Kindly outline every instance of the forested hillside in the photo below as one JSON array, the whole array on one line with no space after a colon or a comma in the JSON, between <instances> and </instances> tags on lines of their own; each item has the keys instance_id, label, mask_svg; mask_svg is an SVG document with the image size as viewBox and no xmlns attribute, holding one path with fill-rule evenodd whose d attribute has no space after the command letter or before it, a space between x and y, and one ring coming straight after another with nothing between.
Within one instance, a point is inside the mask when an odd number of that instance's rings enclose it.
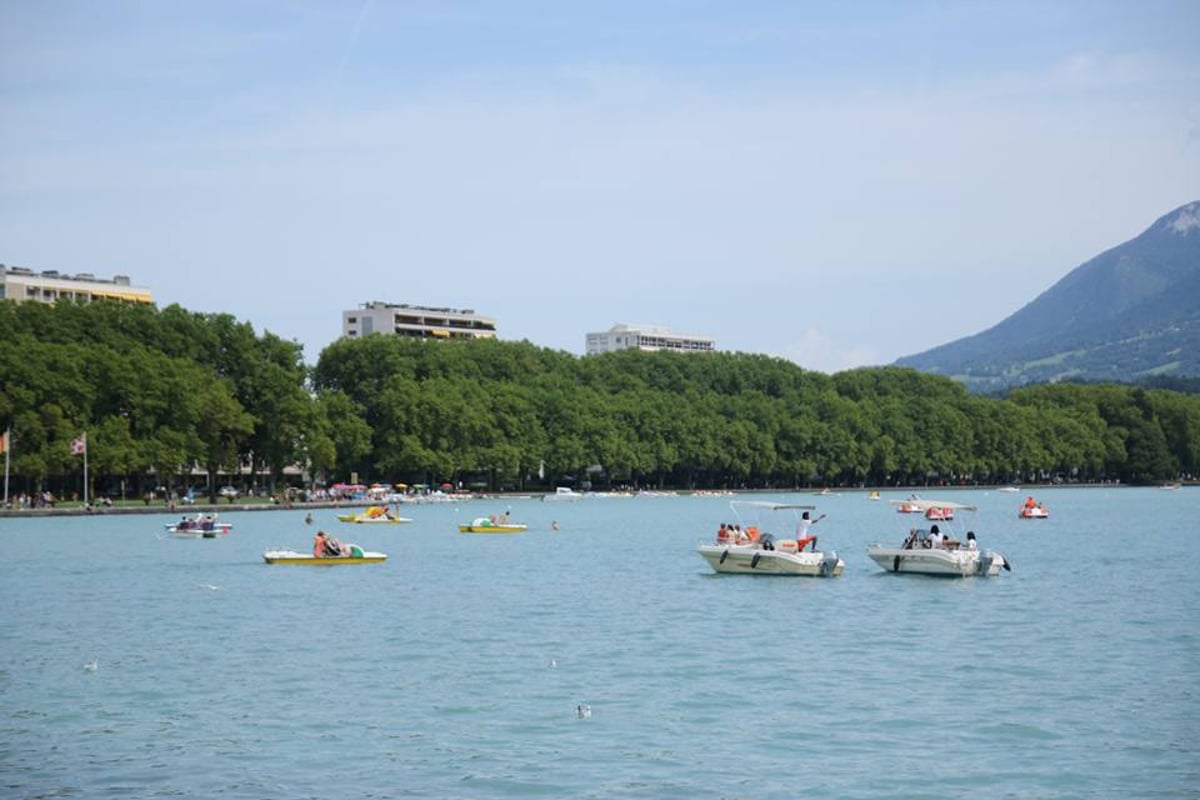
<instances>
[{"instance_id":1,"label":"forested hillside","mask_svg":"<svg viewBox=\"0 0 1200 800\"><path fill-rule=\"evenodd\" d=\"M1141 235L1080 265L1023 308L988 330L897 361L898 365L956 377L974 390L989 391L1016 385L1062 380L1137 382L1151 376L1200 377L1200 203L1196 201L1163 216Z\"/></svg>"},{"instance_id":2,"label":"forested hillside","mask_svg":"<svg viewBox=\"0 0 1200 800\"><path fill-rule=\"evenodd\" d=\"M1024 389L1002 399L973 396L952 380L895 367L855 370L827 377L776 358L739 354L615 353L587 358L510 341L438 342L379 336L334 342L308 374L299 347L230 317L105 303L0 304L0 425L9 428L14 491L82 489L79 458L69 452L72 439L87 431L93 491L118 484L181 486L195 465L215 477L248 462L278 481L287 466L299 465L317 481L346 480L354 471L365 480L414 483L463 482L489 488L542 488L590 480L599 488L617 485L681 488L783 488L834 485L895 485L1049 479L1155 481L1200 473L1200 396L1115 385L1062 385Z\"/></svg>"}]
</instances>

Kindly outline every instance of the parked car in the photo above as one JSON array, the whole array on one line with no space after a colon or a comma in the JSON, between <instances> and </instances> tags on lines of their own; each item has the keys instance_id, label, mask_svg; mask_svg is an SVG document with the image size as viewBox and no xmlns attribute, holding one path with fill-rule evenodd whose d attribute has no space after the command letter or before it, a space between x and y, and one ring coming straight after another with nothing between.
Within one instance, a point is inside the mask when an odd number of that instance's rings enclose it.
<instances>
[{"instance_id":1,"label":"parked car","mask_svg":"<svg viewBox=\"0 0 1200 800\"><path fill-rule=\"evenodd\" d=\"M227 485L220 488L218 494L222 497L231 499L236 499L240 493L236 488L230 485Z\"/></svg>"}]
</instances>

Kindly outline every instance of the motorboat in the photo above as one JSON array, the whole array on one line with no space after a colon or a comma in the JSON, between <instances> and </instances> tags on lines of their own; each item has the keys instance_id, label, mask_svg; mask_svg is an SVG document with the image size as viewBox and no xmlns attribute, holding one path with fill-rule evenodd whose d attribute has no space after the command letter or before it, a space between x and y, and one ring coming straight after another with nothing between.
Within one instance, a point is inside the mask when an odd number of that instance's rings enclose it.
<instances>
[{"instance_id":1,"label":"motorboat","mask_svg":"<svg viewBox=\"0 0 1200 800\"><path fill-rule=\"evenodd\" d=\"M400 524L413 522L411 518L404 517L394 513L386 506L372 506L359 513L337 515L337 519L342 522L361 524Z\"/></svg>"},{"instance_id":2,"label":"motorboat","mask_svg":"<svg viewBox=\"0 0 1200 800\"><path fill-rule=\"evenodd\" d=\"M923 513L925 508L920 505L920 498L914 494L909 499L903 500L895 500L889 502L896 507L897 513Z\"/></svg>"},{"instance_id":3,"label":"motorboat","mask_svg":"<svg viewBox=\"0 0 1200 800\"><path fill-rule=\"evenodd\" d=\"M202 513L189 517L183 517L177 522L165 524L166 533L177 538L215 538L221 535L227 535L232 532L234 524L220 521L217 514L211 513Z\"/></svg>"},{"instance_id":4,"label":"motorboat","mask_svg":"<svg viewBox=\"0 0 1200 800\"><path fill-rule=\"evenodd\" d=\"M716 573L833 577L842 575L845 564L834 551L798 550L796 539L781 539L767 530L766 523L773 524L778 531L788 524L795 528L802 512L816 509L811 505L778 503L767 501L735 501L729 503L735 518L739 520L734 528L723 526L718 532L715 542L699 544L698 552ZM744 530L742 520L748 520Z\"/></svg>"},{"instance_id":5,"label":"motorboat","mask_svg":"<svg viewBox=\"0 0 1200 800\"><path fill-rule=\"evenodd\" d=\"M555 493L543 495L542 501L577 501L583 499L584 494L575 491L568 487L556 487Z\"/></svg>"},{"instance_id":6,"label":"motorboat","mask_svg":"<svg viewBox=\"0 0 1200 800\"><path fill-rule=\"evenodd\" d=\"M263 555L264 561L268 564L328 566L380 563L387 560L387 554L380 552L367 551L354 544L343 545L346 551L346 555L317 557L311 553L300 552L289 549L274 549L265 551Z\"/></svg>"},{"instance_id":7,"label":"motorboat","mask_svg":"<svg viewBox=\"0 0 1200 800\"><path fill-rule=\"evenodd\" d=\"M1019 489L1014 486L1005 486L997 489L996 491L1004 493L1018 493Z\"/></svg>"},{"instance_id":8,"label":"motorboat","mask_svg":"<svg viewBox=\"0 0 1200 800\"><path fill-rule=\"evenodd\" d=\"M867 555L886 572L950 577L997 576L1001 569L1011 570L1011 565L1003 555L995 551L977 549L972 530L963 537L955 530L951 531L953 538L943 539L939 524L924 528L911 528L900 546L869 545ZM947 507L956 514L955 521L946 521L947 527L961 528L963 524L960 512L975 512L977 507L948 501L920 501L939 507Z\"/></svg>"},{"instance_id":9,"label":"motorboat","mask_svg":"<svg viewBox=\"0 0 1200 800\"><path fill-rule=\"evenodd\" d=\"M503 518L479 517L468 523L459 525L459 531L463 533L500 534L525 533L529 527L523 523L510 523Z\"/></svg>"}]
</instances>

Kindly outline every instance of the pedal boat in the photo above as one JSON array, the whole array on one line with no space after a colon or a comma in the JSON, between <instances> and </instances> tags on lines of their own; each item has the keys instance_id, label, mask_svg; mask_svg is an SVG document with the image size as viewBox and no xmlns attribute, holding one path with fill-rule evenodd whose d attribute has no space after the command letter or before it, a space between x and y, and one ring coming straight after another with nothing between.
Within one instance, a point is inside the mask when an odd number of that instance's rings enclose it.
<instances>
[{"instance_id":1,"label":"pedal boat","mask_svg":"<svg viewBox=\"0 0 1200 800\"><path fill-rule=\"evenodd\" d=\"M521 523L513 523L493 522L489 517L475 518L472 522L458 526L460 532L465 533L494 534L506 534L523 533L527 531L528 525Z\"/></svg>"},{"instance_id":2,"label":"pedal boat","mask_svg":"<svg viewBox=\"0 0 1200 800\"><path fill-rule=\"evenodd\" d=\"M165 524L166 533L177 538L215 538L221 535L228 535L233 530L233 523L220 522L215 514L199 514L194 517L183 519L177 522Z\"/></svg>"},{"instance_id":3,"label":"pedal boat","mask_svg":"<svg viewBox=\"0 0 1200 800\"><path fill-rule=\"evenodd\" d=\"M1031 507L1026 506L1022 506L1018 513L1019 518L1026 519L1045 519L1049 517L1049 511L1039 504Z\"/></svg>"},{"instance_id":4,"label":"pedal boat","mask_svg":"<svg viewBox=\"0 0 1200 800\"><path fill-rule=\"evenodd\" d=\"M344 556L317 557L310 553L299 552L288 549L278 549L265 551L262 558L268 564L322 566L355 565L359 564L380 563L386 561L387 554L379 552L365 551L356 545L346 545L351 554Z\"/></svg>"},{"instance_id":5,"label":"pedal boat","mask_svg":"<svg viewBox=\"0 0 1200 800\"><path fill-rule=\"evenodd\" d=\"M372 506L361 512L352 514L337 515L337 519L341 522L360 524L400 524L409 523L413 520L394 513L382 506Z\"/></svg>"}]
</instances>

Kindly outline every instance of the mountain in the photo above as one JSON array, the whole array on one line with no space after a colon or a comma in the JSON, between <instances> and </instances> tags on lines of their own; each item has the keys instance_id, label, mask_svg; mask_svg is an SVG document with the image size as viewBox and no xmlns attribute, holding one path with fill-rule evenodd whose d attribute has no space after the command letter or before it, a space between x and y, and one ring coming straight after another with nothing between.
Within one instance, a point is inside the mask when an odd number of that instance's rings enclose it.
<instances>
[{"instance_id":1,"label":"mountain","mask_svg":"<svg viewBox=\"0 0 1200 800\"><path fill-rule=\"evenodd\" d=\"M1017 312L986 331L895 361L899 365L955 377L976 391L988 391L1021 384L1064 380L1135 382L1154 376L1200 377L1200 204L1197 200L1164 215L1142 234L1087 261Z\"/></svg>"}]
</instances>

